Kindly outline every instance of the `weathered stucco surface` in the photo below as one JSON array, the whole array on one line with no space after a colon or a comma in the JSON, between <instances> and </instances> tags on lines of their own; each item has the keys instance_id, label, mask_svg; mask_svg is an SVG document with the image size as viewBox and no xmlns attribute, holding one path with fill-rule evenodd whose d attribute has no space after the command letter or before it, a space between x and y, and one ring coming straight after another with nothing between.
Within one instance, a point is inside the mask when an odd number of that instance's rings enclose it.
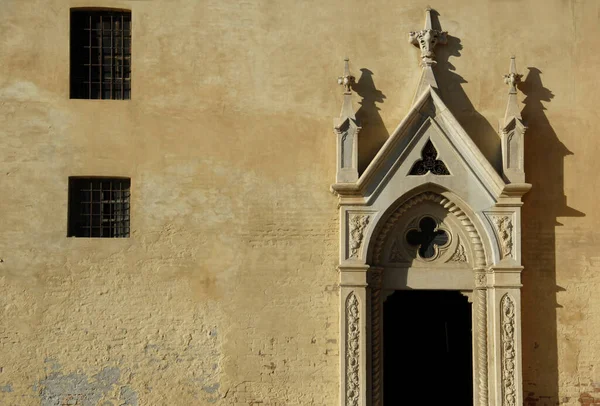
<instances>
[{"instance_id":1,"label":"weathered stucco surface","mask_svg":"<svg viewBox=\"0 0 600 406\"><path fill-rule=\"evenodd\" d=\"M359 142L360 164L363 169L408 109L419 77L418 53L407 41L407 31L422 27L424 1L335 1L97 0L3 0L0 4L0 186L0 403L4 405L334 405L338 403L337 207L328 187L335 179L335 137L331 132L331 118L338 114L342 97L334 79L342 72L344 55L351 58L363 128ZM526 180L535 186L526 198L523 216L523 315L524 389L527 405L588 405L600 398L600 259L596 187L600 153L597 73L600 69L600 3L595 0L439 0L434 4L450 43L438 49L437 76L443 98L483 152L497 165L499 141L496 130L507 99L502 77L513 53L524 78L523 117L530 127L526 135ZM85 6L131 8L133 21L133 90L130 102L69 100L69 8ZM132 238L111 240L66 238L67 179L79 175L129 176L132 180Z\"/></svg>"}]
</instances>

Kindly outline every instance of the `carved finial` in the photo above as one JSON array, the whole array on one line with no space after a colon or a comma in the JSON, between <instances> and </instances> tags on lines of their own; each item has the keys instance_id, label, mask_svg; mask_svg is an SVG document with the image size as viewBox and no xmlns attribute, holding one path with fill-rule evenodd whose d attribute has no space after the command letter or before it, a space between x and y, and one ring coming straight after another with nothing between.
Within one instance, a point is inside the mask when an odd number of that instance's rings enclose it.
<instances>
[{"instance_id":1,"label":"carved finial","mask_svg":"<svg viewBox=\"0 0 600 406\"><path fill-rule=\"evenodd\" d=\"M504 79L505 83L510 85L509 94L516 94L517 92L516 86L520 83L523 75L517 73L516 65L515 56L511 56L510 68L509 69L509 74L504 75Z\"/></svg>"},{"instance_id":2,"label":"carved finial","mask_svg":"<svg viewBox=\"0 0 600 406\"><path fill-rule=\"evenodd\" d=\"M517 73L516 65L515 56L512 56L510 64L509 73L506 75L504 75L504 82L509 85L509 95L507 107L504 120L504 126L514 117L521 119L520 111L517 98L517 85L521 83L522 75Z\"/></svg>"},{"instance_id":3,"label":"carved finial","mask_svg":"<svg viewBox=\"0 0 600 406\"><path fill-rule=\"evenodd\" d=\"M349 58L345 58L344 61L345 61L345 65L344 72L343 76L338 77L338 84L344 86L344 93L347 94L351 94L351 87L354 85L355 81L355 77L350 74L349 65Z\"/></svg>"},{"instance_id":4,"label":"carved finial","mask_svg":"<svg viewBox=\"0 0 600 406\"><path fill-rule=\"evenodd\" d=\"M432 21L431 18L431 14L432 8L428 5L425 10L426 12L426 17L425 28L426 30L430 30L433 29Z\"/></svg>"},{"instance_id":5,"label":"carved finial","mask_svg":"<svg viewBox=\"0 0 600 406\"><path fill-rule=\"evenodd\" d=\"M432 9L428 6L426 9L426 18L424 30L409 32L409 42L416 46L420 47L421 51L421 66L425 67L428 66L432 66L436 64L435 58L434 49L437 44L447 44L447 32L439 30L433 28L432 17Z\"/></svg>"},{"instance_id":6,"label":"carved finial","mask_svg":"<svg viewBox=\"0 0 600 406\"><path fill-rule=\"evenodd\" d=\"M524 135L527 128L522 121L517 94L517 86L521 81L522 75L517 73L515 58L513 55L510 64L509 73L503 76L505 83L509 85L508 100L504 119L500 127L503 162L503 173L506 181L510 183L520 184L525 182L524 163Z\"/></svg>"},{"instance_id":7,"label":"carved finial","mask_svg":"<svg viewBox=\"0 0 600 406\"><path fill-rule=\"evenodd\" d=\"M336 183L352 183L358 181L358 140L357 136L361 129L356 119L352 103L352 87L355 82L355 77L350 73L349 64L349 59L345 58L344 74L338 78L338 83L344 87L342 110L338 119L334 119L334 132L337 136L337 164Z\"/></svg>"}]
</instances>

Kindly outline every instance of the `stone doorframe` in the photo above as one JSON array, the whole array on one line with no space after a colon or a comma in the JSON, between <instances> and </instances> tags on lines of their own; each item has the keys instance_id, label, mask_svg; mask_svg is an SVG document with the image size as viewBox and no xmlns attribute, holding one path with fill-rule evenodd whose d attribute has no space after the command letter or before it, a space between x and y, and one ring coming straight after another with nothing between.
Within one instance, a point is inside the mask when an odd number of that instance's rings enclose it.
<instances>
[{"instance_id":1,"label":"stone doorframe","mask_svg":"<svg viewBox=\"0 0 600 406\"><path fill-rule=\"evenodd\" d=\"M500 251L509 243L515 251L520 248L514 239L512 227L513 222L520 219L520 207L507 208L502 212L487 213L491 220L487 226L469 210L464 210L450 199L451 193L423 192L405 201L389 215L365 211L357 213L354 208L341 207L347 239L344 244L351 256L354 248L357 256L354 261L344 261L340 266L340 372L341 376L340 397L342 406L381 406L383 401L382 372L382 283L386 268L381 254L385 251L384 244L397 221L411 208L439 204L461 223L462 231L469 235L468 249L472 274L471 286L449 286L433 283L430 288L456 290L470 293L470 300L473 304L473 326L474 406L508 406L521 405L523 400L521 382L520 276L522 268L511 263L506 266L490 266L488 251ZM504 240L501 226L496 228L488 225L502 224L507 218L512 232ZM451 268L440 272L458 272Z\"/></svg>"},{"instance_id":2,"label":"stone doorframe","mask_svg":"<svg viewBox=\"0 0 600 406\"><path fill-rule=\"evenodd\" d=\"M358 172L358 138L362 128L352 104L355 78L350 72L349 61L345 60L344 71L337 81L343 88L343 103L339 117L333 120L337 144L336 179L331 188L338 198L340 226L339 270L340 274L340 406L382 406L381 343L381 289L399 274L390 270L391 263L400 262L404 267L407 289L453 289L470 292L474 308L474 404L478 406L514 406L523 405L521 351L521 215L522 197L532 186L525 183L524 160L524 140L526 127L521 117L517 90L522 76L517 73L515 58L511 58L509 72L503 79L509 88L507 105L499 130L503 168L494 167L469 136L440 95L434 69L436 65L434 48L447 42L448 33L441 30L437 15L428 7L425 11L425 28L409 32L409 42L421 50L421 74L411 108L364 171ZM421 210L423 214L438 210L439 218L433 221L440 230L446 228L455 232L454 249L460 237L459 264L451 263L450 242L428 262L417 254L399 250L398 260L388 255L395 249L389 235L405 236L408 230L399 226Z\"/></svg>"}]
</instances>

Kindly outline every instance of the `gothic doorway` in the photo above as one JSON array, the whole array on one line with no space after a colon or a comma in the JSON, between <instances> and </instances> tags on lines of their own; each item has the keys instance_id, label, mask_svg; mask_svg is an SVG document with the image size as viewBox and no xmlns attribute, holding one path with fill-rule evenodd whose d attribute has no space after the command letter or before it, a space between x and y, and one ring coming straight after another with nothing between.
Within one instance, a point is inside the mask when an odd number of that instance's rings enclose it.
<instances>
[{"instance_id":1,"label":"gothic doorway","mask_svg":"<svg viewBox=\"0 0 600 406\"><path fill-rule=\"evenodd\" d=\"M411 405L437 403L458 405L462 406L473 405L473 373L472 310L467 298L458 291L424 290L399 290L388 296L383 307L383 331L384 405Z\"/></svg>"}]
</instances>

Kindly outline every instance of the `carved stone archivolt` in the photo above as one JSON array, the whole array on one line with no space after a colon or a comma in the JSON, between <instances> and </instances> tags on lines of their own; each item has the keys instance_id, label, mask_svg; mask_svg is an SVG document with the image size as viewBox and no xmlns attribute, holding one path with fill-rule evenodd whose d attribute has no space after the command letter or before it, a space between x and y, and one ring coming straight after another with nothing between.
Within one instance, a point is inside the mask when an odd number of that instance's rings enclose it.
<instances>
[{"instance_id":1,"label":"carved stone archivolt","mask_svg":"<svg viewBox=\"0 0 600 406\"><path fill-rule=\"evenodd\" d=\"M369 223L369 215L363 214L351 214L349 224L349 258L357 258L359 255L360 249L363 243L364 236L365 230Z\"/></svg>"},{"instance_id":2,"label":"carved stone archivolt","mask_svg":"<svg viewBox=\"0 0 600 406\"><path fill-rule=\"evenodd\" d=\"M515 304L512 298L507 293L502 298L500 307L501 313L501 334L502 356L502 384L503 406L516 406L515 365L516 358L515 329Z\"/></svg>"},{"instance_id":3,"label":"carved stone archivolt","mask_svg":"<svg viewBox=\"0 0 600 406\"><path fill-rule=\"evenodd\" d=\"M396 209L382 228L378 235L373 248L373 258L376 265L381 264L383 260L393 262L391 263L403 262L410 259L414 259L416 255L408 252L406 247L405 234L401 233L395 236L395 240L391 248L390 253L388 258L382 258L382 253L386 242L391 232L396 229L396 226L402 217L410 210L425 203L433 203L439 205L449 214L455 217L471 243L471 248L473 251L475 266L485 266L486 262L484 248L478 233L469 217L453 202L441 195L431 192L425 192L407 200ZM446 229L451 239L450 228L438 225L438 228ZM447 244L441 246L440 251L451 246ZM466 247L463 246L462 252L464 252L466 260ZM461 251L456 256L461 257ZM446 256L443 261L449 258Z\"/></svg>"},{"instance_id":4,"label":"carved stone archivolt","mask_svg":"<svg viewBox=\"0 0 600 406\"><path fill-rule=\"evenodd\" d=\"M346 405L351 406L358 406L360 397L360 382L359 378L360 358L360 323L359 301L353 291L349 295L346 301L346 347L345 351L346 361Z\"/></svg>"}]
</instances>

